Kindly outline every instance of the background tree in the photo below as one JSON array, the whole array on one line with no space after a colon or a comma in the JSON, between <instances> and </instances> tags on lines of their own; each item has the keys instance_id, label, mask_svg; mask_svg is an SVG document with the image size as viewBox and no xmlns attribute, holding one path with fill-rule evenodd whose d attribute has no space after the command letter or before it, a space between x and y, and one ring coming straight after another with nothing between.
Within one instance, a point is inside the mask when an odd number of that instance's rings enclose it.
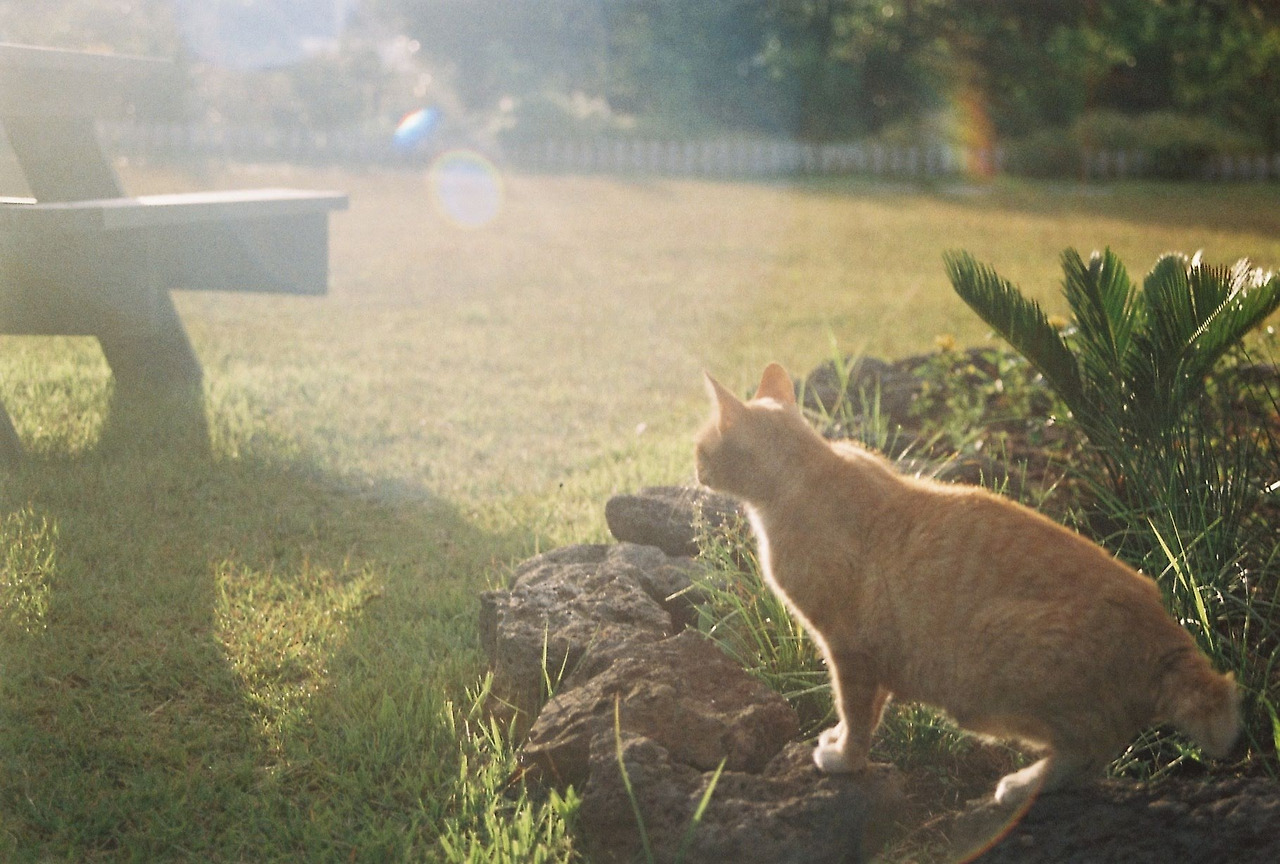
<instances>
[{"instance_id":1,"label":"background tree","mask_svg":"<svg viewBox=\"0 0 1280 864\"><path fill-rule=\"evenodd\" d=\"M1006 138L1072 125L1091 112L1168 113L1231 125L1272 150L1280 149L1280 4L1268 0L881 0L436 0L360 0L348 31L331 51L265 76L231 80L197 70L193 103L207 116L262 118L322 127L373 122L387 112L392 75L385 44L399 36L422 47L416 60L438 84L448 85L462 111L483 115L505 104L575 98L605 103L643 127L673 132L734 131L827 140L924 129L962 100L982 107L995 135ZM0 39L184 57L180 14L192 0L47 0L0 4ZM292 20L298 6L279 0L235 0L248 18Z\"/></svg>"}]
</instances>

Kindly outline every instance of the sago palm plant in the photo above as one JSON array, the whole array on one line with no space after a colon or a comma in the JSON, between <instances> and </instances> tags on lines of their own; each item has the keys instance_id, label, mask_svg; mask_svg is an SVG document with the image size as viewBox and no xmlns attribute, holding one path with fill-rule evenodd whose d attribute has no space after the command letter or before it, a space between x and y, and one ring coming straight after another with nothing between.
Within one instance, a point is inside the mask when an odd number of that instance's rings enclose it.
<instances>
[{"instance_id":1,"label":"sago palm plant","mask_svg":"<svg viewBox=\"0 0 1280 864\"><path fill-rule=\"evenodd\" d=\"M1052 325L1040 305L966 252L947 253L944 261L958 296L1042 373L1102 455L1146 447L1172 434L1204 391L1207 376L1221 356L1280 306L1280 277L1252 268L1244 259L1229 267L1210 267L1196 257L1170 253L1160 258L1139 289L1110 248L1086 261L1070 248L1061 255L1064 274L1063 291L1074 317L1074 329L1065 333Z\"/></svg>"}]
</instances>

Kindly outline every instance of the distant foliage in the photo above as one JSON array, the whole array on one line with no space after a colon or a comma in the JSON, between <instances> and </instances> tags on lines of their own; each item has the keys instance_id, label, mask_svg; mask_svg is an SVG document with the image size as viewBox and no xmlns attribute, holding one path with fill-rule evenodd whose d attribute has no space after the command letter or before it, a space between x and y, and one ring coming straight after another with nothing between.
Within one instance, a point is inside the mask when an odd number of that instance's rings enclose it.
<instances>
[{"instance_id":1,"label":"distant foliage","mask_svg":"<svg viewBox=\"0 0 1280 864\"><path fill-rule=\"evenodd\" d=\"M519 122L523 105L533 127L550 106L596 99L640 129L676 133L734 132L818 141L849 140L901 128L925 128L940 119L950 137L1033 141L1038 129L1069 129L1086 111L1107 110L1133 115L1172 111L1244 131L1268 150L1280 149L1280 95L1274 70L1280 59L1280 6L1258 0L1115 0L1044 2L1025 0L827 0L801 3L784 0L523 0L361 0L334 45L299 64L241 75L203 63L190 63L192 108L211 117L330 129L396 118L427 103L447 102L472 125ZM198 9L214 17L202 20L220 35L247 21L284 31L268 35L267 47L307 36L299 0L227 0L218 4L161 0L43 0L0 4L0 39L64 47L157 54L188 60L198 53L182 43L183 13ZM1176 143L1176 153L1153 156L1164 172L1183 171L1185 143ZM234 52L246 50L238 32ZM572 112L554 115L572 123Z\"/></svg>"},{"instance_id":2,"label":"distant foliage","mask_svg":"<svg viewBox=\"0 0 1280 864\"><path fill-rule=\"evenodd\" d=\"M1132 116L1113 111L1087 113L1067 128L1045 128L1014 140L1008 146L1007 168L1010 172L1028 177L1071 177L1092 172L1089 162L1104 154L1111 157L1122 154L1133 162L1135 173L1154 178L1182 180L1202 178L1215 159L1263 153L1266 148L1257 137L1237 131L1207 117L1164 111Z\"/></svg>"}]
</instances>

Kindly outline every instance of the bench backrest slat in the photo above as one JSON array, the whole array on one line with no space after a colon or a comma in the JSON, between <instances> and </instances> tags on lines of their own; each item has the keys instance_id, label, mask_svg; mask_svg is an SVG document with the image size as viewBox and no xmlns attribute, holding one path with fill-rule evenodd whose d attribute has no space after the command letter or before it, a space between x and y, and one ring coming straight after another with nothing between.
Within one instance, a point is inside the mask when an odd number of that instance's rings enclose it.
<instances>
[{"instance_id":1,"label":"bench backrest slat","mask_svg":"<svg viewBox=\"0 0 1280 864\"><path fill-rule=\"evenodd\" d=\"M167 59L71 51L0 43L0 117L115 117L131 109L143 115L177 117L181 109L181 92L175 65Z\"/></svg>"}]
</instances>

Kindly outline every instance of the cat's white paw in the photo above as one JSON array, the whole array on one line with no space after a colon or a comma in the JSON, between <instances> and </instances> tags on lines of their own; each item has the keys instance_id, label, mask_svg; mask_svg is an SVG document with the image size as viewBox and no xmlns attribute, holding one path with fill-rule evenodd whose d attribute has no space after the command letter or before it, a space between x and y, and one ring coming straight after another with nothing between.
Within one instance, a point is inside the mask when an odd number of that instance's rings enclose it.
<instances>
[{"instance_id":1,"label":"cat's white paw","mask_svg":"<svg viewBox=\"0 0 1280 864\"><path fill-rule=\"evenodd\" d=\"M1050 764L1048 759L1043 759L1030 766L1006 776L999 781L994 797L997 804L1006 805L1020 804L1039 791L1044 781Z\"/></svg>"},{"instance_id":2,"label":"cat's white paw","mask_svg":"<svg viewBox=\"0 0 1280 864\"><path fill-rule=\"evenodd\" d=\"M841 748L833 745L820 745L815 748L813 755L814 761L819 770L824 773L831 774L851 773L858 770L865 765L865 759L857 764L847 756Z\"/></svg>"},{"instance_id":3,"label":"cat's white paw","mask_svg":"<svg viewBox=\"0 0 1280 864\"><path fill-rule=\"evenodd\" d=\"M819 770L827 774L851 773L862 769L866 764L866 757L856 758L848 753L846 737L842 723L821 733L813 754L814 761Z\"/></svg>"}]
</instances>

